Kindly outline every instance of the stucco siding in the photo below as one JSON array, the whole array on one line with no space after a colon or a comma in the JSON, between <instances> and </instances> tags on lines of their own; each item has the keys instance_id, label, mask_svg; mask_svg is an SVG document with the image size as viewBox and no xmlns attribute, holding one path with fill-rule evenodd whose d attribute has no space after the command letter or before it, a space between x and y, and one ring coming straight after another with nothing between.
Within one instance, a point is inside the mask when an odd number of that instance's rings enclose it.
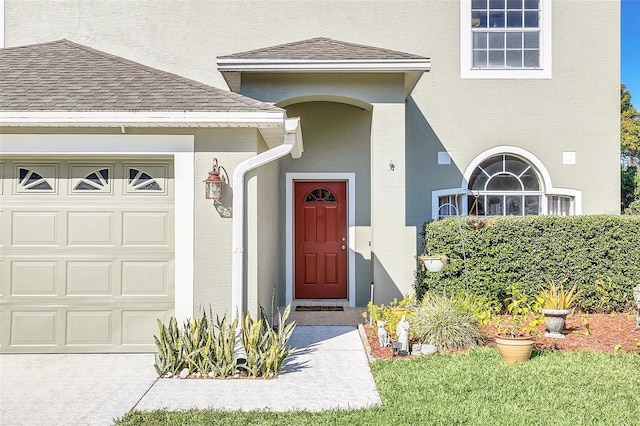
<instances>
[{"instance_id":1,"label":"stucco siding","mask_svg":"<svg viewBox=\"0 0 640 426\"><path fill-rule=\"evenodd\" d=\"M272 102L277 103L299 97L303 97L312 100L317 96L324 96L330 99L333 96L340 98L352 99L367 103L373 103L404 102L403 91L404 83L403 74L368 74L354 73L348 74L326 73L306 73L301 74L269 73L260 74L255 73L243 75L241 89L243 95L266 102Z\"/></svg>"},{"instance_id":2,"label":"stucco siding","mask_svg":"<svg viewBox=\"0 0 640 426\"><path fill-rule=\"evenodd\" d=\"M422 78L412 96L416 105L408 103L408 144L413 145L410 155L420 155L429 174L425 180L432 189L442 189L460 185L462 174L475 156L494 146L511 145L526 149L542 161L550 174L554 186L583 190L583 214L619 212L619 123L619 4L613 1L553 1L553 74L551 79L533 80L467 80L459 78L459 26L450 24L457 19L457 11L439 2L432 6L440 8L424 23L435 34L445 35L436 39L425 37L423 49L433 60L432 70ZM437 165L436 151L449 151L453 160L451 165ZM576 165L562 165L563 151L576 151ZM423 219L416 210L407 212L410 223L417 225ZM424 199L430 205L430 193L421 191L419 199ZM420 168L411 168L413 172L420 173ZM417 204L410 209L421 208Z\"/></svg>"},{"instance_id":3,"label":"stucco siding","mask_svg":"<svg viewBox=\"0 0 640 426\"><path fill-rule=\"evenodd\" d=\"M194 271L194 306L196 310L204 308L208 311L210 305L213 311L221 314L229 312L231 305L231 260L232 234L231 217L226 217L218 211L211 200L205 200L203 181L207 176L207 172L211 170L213 158L218 158L219 165L223 167L231 179L233 171L239 163L256 154L258 137L256 129L218 129L214 131L198 132L196 137L195 156L196 172L194 177L196 190L195 205L195 248ZM248 211L247 224L250 228L256 219L256 196L255 183L248 181L246 197ZM255 263L256 251L252 248L250 256L254 256L246 266L247 282L252 282L254 286L257 274ZM221 201L228 209L231 205L232 189L226 188ZM248 233L246 238L250 240L254 237ZM254 239L248 247L255 247Z\"/></svg>"},{"instance_id":4,"label":"stucco siding","mask_svg":"<svg viewBox=\"0 0 640 426\"><path fill-rule=\"evenodd\" d=\"M248 308L252 315L258 312L259 306L264 307L267 313L271 313L272 305L272 298L275 297L275 302L279 301L278 292L284 294L284 281L279 277L284 264L283 253L284 255L283 233L279 231L279 217L281 213L281 192L279 184L280 165L278 161L274 161L255 170L257 181L256 189L257 203L256 234L257 242L255 249L257 256L257 275L255 283L255 300L249 300ZM262 141L259 145L259 153L268 149Z\"/></svg>"},{"instance_id":5,"label":"stucco siding","mask_svg":"<svg viewBox=\"0 0 640 426\"><path fill-rule=\"evenodd\" d=\"M583 190L583 213L616 213L618 209L618 132L617 115L619 111L619 1L553 1L552 78L540 80L460 80L460 59L459 2L454 0L394 1L324 1L321 8L316 1L248 1L244 2L156 1L151 8L148 2L94 1L70 0L53 2L5 0L5 44L11 46L65 38L226 89L226 84L214 65L216 56L323 35L332 38L415 53L432 58L432 70L421 79L412 96L416 106L407 123L407 145L418 149L427 145L451 152L452 166L437 166L434 150L425 151L424 167L435 171L422 179L428 187L438 189L452 187L451 178L462 172L474 157L491 146L514 145L528 149L547 166L555 186ZM407 222L415 227L430 216L430 197L420 190L414 193L407 189ZM562 151L576 151L577 165L562 165ZM407 183L415 182L418 177L408 176ZM247 93L254 93L253 87L245 86ZM286 26L287 32L273 30ZM421 173L413 168L409 173ZM241 25L235 17L242 17Z\"/></svg>"},{"instance_id":6,"label":"stucco siding","mask_svg":"<svg viewBox=\"0 0 640 426\"><path fill-rule=\"evenodd\" d=\"M274 285L284 285L285 203L284 192L286 172L356 173L356 304L363 305L368 299L372 273L383 281L379 302L411 291L412 263L421 243L414 238L425 220L432 218L432 191L460 187L465 170L484 152L498 146L511 146L525 150L540 160L554 187L582 191L582 213L619 213L619 2L606 0L554 0L552 12L552 76L544 79L463 79L460 75L460 2L455 0L333 1L302 0L293 2L280 0L216 1L182 0L132 1L110 0L5 0L5 45L9 47L64 38L227 90L228 86L216 67L216 57L319 36L406 52L431 58L431 70L424 74L405 103L403 74L327 73L244 73L240 92L263 101L280 103L291 117L300 116L306 149L301 159L286 158L250 173L247 182L247 304L251 311L259 304L270 305ZM222 314L231 307L231 223L203 195L202 182L215 156L230 175L238 163L265 149L255 129L127 129L127 133L195 134L195 208L194 309L210 308ZM119 133L120 129L85 129L14 129L6 131L32 133ZM437 164L440 151L449 152L452 164ZM575 152L576 164L563 164L563 152ZM228 186L224 203L230 203L232 192ZM278 288L278 299L283 302L283 289ZM394 161L395 171L389 170L388 161Z\"/></svg>"}]
</instances>

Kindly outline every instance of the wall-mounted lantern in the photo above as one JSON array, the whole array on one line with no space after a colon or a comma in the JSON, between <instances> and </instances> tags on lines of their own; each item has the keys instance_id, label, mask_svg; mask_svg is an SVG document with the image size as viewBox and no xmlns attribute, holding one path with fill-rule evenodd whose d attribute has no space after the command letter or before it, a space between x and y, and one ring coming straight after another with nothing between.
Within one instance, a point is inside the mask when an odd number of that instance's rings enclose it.
<instances>
[{"instance_id":1,"label":"wall-mounted lantern","mask_svg":"<svg viewBox=\"0 0 640 426\"><path fill-rule=\"evenodd\" d=\"M205 184L205 197L210 200L219 201L222 197L222 189L225 182L220 176L217 158L213 158L213 169L209 173L207 179L203 181Z\"/></svg>"}]
</instances>

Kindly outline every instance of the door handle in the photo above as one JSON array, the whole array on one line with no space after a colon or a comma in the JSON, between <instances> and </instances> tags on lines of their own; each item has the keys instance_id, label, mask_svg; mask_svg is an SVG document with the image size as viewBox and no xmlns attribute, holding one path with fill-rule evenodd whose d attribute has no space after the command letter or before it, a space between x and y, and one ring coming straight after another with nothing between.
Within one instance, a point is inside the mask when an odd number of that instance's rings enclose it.
<instances>
[{"instance_id":1,"label":"door handle","mask_svg":"<svg viewBox=\"0 0 640 426\"><path fill-rule=\"evenodd\" d=\"M344 243L346 241L346 237L342 237L341 239Z\"/></svg>"},{"instance_id":2,"label":"door handle","mask_svg":"<svg viewBox=\"0 0 640 426\"><path fill-rule=\"evenodd\" d=\"M342 250L346 250L346 246L343 244L341 247Z\"/></svg>"}]
</instances>

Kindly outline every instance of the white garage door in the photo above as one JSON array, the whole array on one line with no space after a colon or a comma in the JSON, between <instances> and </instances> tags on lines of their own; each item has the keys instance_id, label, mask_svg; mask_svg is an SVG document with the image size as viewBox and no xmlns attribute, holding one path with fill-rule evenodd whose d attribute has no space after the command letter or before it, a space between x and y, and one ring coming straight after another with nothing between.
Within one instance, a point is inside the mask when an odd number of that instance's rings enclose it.
<instances>
[{"instance_id":1,"label":"white garage door","mask_svg":"<svg viewBox=\"0 0 640 426\"><path fill-rule=\"evenodd\" d=\"M174 312L174 208L173 165L171 159L139 157L113 158L84 157L39 159L5 157L0 162L2 204L0 211L0 306L1 352L129 352L154 350L153 336L156 332L156 318L166 322Z\"/></svg>"}]
</instances>

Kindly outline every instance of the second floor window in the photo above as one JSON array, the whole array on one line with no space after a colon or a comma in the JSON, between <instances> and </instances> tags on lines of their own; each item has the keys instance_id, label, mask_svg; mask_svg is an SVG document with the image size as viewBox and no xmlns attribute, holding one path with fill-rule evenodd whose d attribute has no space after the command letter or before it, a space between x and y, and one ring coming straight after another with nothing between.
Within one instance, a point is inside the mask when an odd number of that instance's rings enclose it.
<instances>
[{"instance_id":1,"label":"second floor window","mask_svg":"<svg viewBox=\"0 0 640 426\"><path fill-rule=\"evenodd\" d=\"M476 69L489 68L516 68L535 69L541 66L540 52L541 40L541 0L472 0L471 5L472 55L472 67Z\"/></svg>"}]
</instances>

